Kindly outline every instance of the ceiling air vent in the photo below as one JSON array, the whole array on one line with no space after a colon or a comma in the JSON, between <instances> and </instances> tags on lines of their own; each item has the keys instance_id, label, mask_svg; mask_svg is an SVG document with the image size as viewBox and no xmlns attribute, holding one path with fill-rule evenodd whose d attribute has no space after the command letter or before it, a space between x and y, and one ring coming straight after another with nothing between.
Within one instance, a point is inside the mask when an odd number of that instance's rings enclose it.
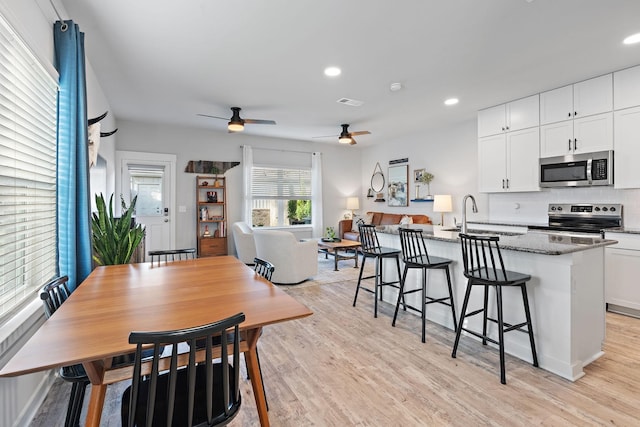
<instances>
[{"instance_id":1,"label":"ceiling air vent","mask_svg":"<svg viewBox=\"0 0 640 427\"><path fill-rule=\"evenodd\" d=\"M342 104L357 107L363 105L363 101L360 101L347 98L341 98L337 100L337 102Z\"/></svg>"}]
</instances>

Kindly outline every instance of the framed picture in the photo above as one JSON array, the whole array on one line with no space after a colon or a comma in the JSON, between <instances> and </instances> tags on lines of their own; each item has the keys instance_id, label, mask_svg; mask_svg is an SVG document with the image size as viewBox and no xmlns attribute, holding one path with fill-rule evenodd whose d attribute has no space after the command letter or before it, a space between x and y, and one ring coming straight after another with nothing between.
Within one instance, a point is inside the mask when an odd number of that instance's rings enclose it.
<instances>
[{"instance_id":1,"label":"framed picture","mask_svg":"<svg viewBox=\"0 0 640 427\"><path fill-rule=\"evenodd\" d=\"M397 166L390 166L388 176L389 180L388 187L388 206L400 206L398 207L408 206L408 165L399 165Z\"/></svg>"},{"instance_id":2,"label":"framed picture","mask_svg":"<svg viewBox=\"0 0 640 427\"><path fill-rule=\"evenodd\" d=\"M421 182L421 180L422 176L425 171L425 169L415 169L414 172L414 182L417 183Z\"/></svg>"}]
</instances>

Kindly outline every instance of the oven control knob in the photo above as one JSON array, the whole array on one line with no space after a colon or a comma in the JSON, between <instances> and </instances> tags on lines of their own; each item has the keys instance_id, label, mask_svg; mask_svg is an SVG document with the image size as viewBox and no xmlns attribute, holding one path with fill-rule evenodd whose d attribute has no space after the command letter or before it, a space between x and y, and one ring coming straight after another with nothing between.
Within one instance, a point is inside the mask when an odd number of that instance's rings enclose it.
<instances>
[{"instance_id":1,"label":"oven control knob","mask_svg":"<svg viewBox=\"0 0 640 427\"><path fill-rule=\"evenodd\" d=\"M556 207L555 206L551 206L550 209L551 211L555 211L556 209Z\"/></svg>"},{"instance_id":2,"label":"oven control knob","mask_svg":"<svg viewBox=\"0 0 640 427\"><path fill-rule=\"evenodd\" d=\"M612 206L609 210L612 212L615 212L616 210L616 208Z\"/></svg>"},{"instance_id":3,"label":"oven control knob","mask_svg":"<svg viewBox=\"0 0 640 427\"><path fill-rule=\"evenodd\" d=\"M602 209L605 213L606 211L607 213L608 209L607 207L603 207Z\"/></svg>"},{"instance_id":4,"label":"oven control knob","mask_svg":"<svg viewBox=\"0 0 640 427\"><path fill-rule=\"evenodd\" d=\"M562 207L560 206L558 206L557 210L560 211L562 211Z\"/></svg>"},{"instance_id":5,"label":"oven control knob","mask_svg":"<svg viewBox=\"0 0 640 427\"><path fill-rule=\"evenodd\" d=\"M600 211L600 207L595 207L595 211L597 212Z\"/></svg>"}]
</instances>

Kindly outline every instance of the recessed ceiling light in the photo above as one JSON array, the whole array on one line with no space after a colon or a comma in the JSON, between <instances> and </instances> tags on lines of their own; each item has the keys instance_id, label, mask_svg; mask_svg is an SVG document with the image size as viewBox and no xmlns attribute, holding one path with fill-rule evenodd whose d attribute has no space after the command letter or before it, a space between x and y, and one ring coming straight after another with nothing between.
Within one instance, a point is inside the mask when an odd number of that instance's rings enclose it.
<instances>
[{"instance_id":1,"label":"recessed ceiling light","mask_svg":"<svg viewBox=\"0 0 640 427\"><path fill-rule=\"evenodd\" d=\"M639 43L640 41L640 33L636 33L625 38L623 41L624 44L632 44Z\"/></svg>"},{"instance_id":2,"label":"recessed ceiling light","mask_svg":"<svg viewBox=\"0 0 640 427\"><path fill-rule=\"evenodd\" d=\"M337 67L332 66L330 67L325 68L324 73L326 76L331 77L335 77L340 75L341 73L341 69Z\"/></svg>"},{"instance_id":3,"label":"recessed ceiling light","mask_svg":"<svg viewBox=\"0 0 640 427\"><path fill-rule=\"evenodd\" d=\"M446 100L445 99L444 104L449 106L457 104L460 101L456 98L450 98Z\"/></svg>"}]
</instances>

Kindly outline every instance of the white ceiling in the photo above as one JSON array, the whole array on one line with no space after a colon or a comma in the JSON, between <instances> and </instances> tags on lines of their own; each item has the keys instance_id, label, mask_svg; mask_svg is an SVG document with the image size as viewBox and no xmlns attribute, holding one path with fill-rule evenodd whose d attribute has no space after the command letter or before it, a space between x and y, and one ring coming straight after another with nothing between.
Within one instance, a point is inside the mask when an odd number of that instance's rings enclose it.
<instances>
[{"instance_id":1,"label":"white ceiling","mask_svg":"<svg viewBox=\"0 0 640 427\"><path fill-rule=\"evenodd\" d=\"M246 125L245 133L310 141L314 136L339 134L341 123L351 123L351 131L368 130L373 134L357 138L361 148L475 118L476 110L640 63L640 45L623 46L622 38L640 31L640 0L281 0L61 0L67 15L86 33L86 52L117 119L167 123L226 131L226 121L199 117L197 113L231 117L230 106L241 106L243 118L276 120L277 126ZM342 76L326 78L322 70L329 65L341 66ZM352 107L336 103L343 96L365 102L362 107ZM461 100L455 107L444 107L443 100L454 95ZM403 90L394 93L388 88L393 81L403 84ZM328 143L337 143L337 139L327 138Z\"/></svg>"}]
</instances>

